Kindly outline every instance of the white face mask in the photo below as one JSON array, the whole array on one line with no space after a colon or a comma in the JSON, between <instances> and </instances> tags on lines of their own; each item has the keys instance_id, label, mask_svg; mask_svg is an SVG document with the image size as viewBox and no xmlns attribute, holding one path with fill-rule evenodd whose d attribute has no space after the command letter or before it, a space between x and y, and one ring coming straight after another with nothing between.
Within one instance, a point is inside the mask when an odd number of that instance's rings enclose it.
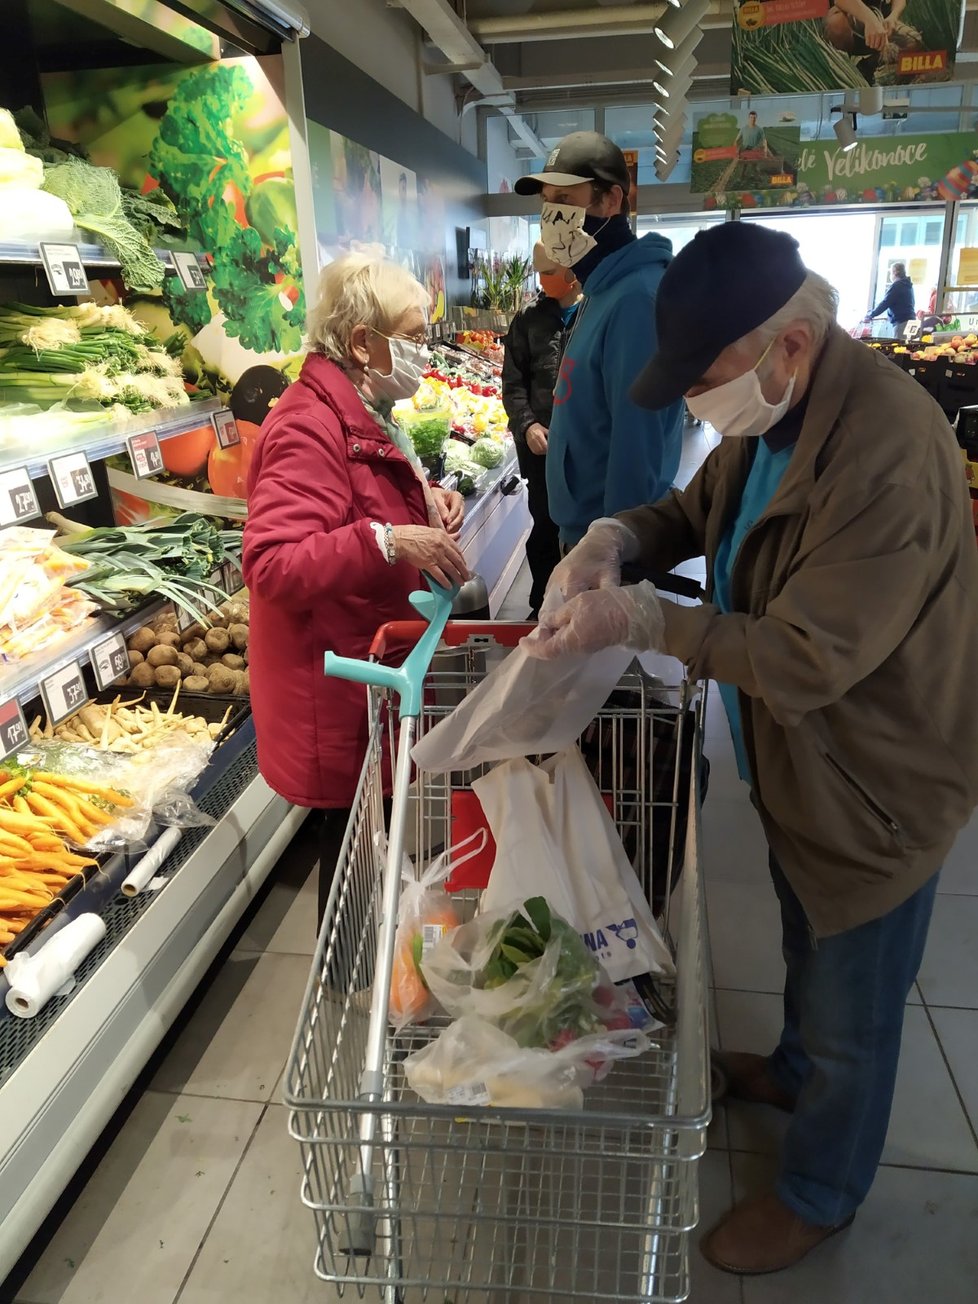
<instances>
[{"instance_id":1,"label":"white face mask","mask_svg":"<svg viewBox=\"0 0 978 1304\"><path fill-rule=\"evenodd\" d=\"M698 419L709 423L724 437L744 438L761 436L779 422L788 410L796 383L796 374L791 377L781 400L773 405L765 399L758 375L758 369L773 345L773 340L754 368L731 381L686 400L689 411Z\"/></svg>"},{"instance_id":2,"label":"white face mask","mask_svg":"<svg viewBox=\"0 0 978 1304\"><path fill-rule=\"evenodd\" d=\"M584 207L544 203L541 210L540 238L547 256L555 265L569 268L579 261L596 246L597 240L583 228L587 212Z\"/></svg>"},{"instance_id":3,"label":"white face mask","mask_svg":"<svg viewBox=\"0 0 978 1304\"><path fill-rule=\"evenodd\" d=\"M430 362L430 353L426 346L420 346L409 340L385 336L389 343L392 367L390 373L381 373L369 367L365 369L365 385L369 387L372 398L386 397L394 402L411 398L419 388L423 375Z\"/></svg>"}]
</instances>

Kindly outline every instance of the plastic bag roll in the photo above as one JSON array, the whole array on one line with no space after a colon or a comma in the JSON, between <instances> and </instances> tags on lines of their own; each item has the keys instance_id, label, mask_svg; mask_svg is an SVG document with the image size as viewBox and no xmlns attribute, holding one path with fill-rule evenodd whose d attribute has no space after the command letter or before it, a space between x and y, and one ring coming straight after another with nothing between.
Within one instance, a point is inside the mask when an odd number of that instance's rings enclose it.
<instances>
[{"instance_id":1,"label":"plastic bag roll","mask_svg":"<svg viewBox=\"0 0 978 1304\"><path fill-rule=\"evenodd\" d=\"M98 914L86 913L64 926L33 955L19 954L11 960L5 971L10 985L5 998L8 1010L17 1017L34 1018L52 997L66 987L72 986L74 972L106 934L106 924Z\"/></svg>"},{"instance_id":2,"label":"plastic bag roll","mask_svg":"<svg viewBox=\"0 0 978 1304\"><path fill-rule=\"evenodd\" d=\"M182 830L176 827L171 827L166 829L143 857L136 863L119 888L124 896L133 897L139 894L149 883L182 836Z\"/></svg>"}]
</instances>

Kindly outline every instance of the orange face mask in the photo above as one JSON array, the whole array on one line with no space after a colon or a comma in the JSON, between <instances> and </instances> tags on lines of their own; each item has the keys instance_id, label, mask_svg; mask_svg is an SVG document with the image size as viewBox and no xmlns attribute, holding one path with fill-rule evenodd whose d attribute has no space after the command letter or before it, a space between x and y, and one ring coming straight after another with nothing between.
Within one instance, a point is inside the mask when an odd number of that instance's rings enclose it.
<instances>
[{"instance_id":1,"label":"orange face mask","mask_svg":"<svg viewBox=\"0 0 978 1304\"><path fill-rule=\"evenodd\" d=\"M547 296L558 300L566 296L570 289L570 283L561 269L553 272L542 272L537 275L542 289Z\"/></svg>"}]
</instances>

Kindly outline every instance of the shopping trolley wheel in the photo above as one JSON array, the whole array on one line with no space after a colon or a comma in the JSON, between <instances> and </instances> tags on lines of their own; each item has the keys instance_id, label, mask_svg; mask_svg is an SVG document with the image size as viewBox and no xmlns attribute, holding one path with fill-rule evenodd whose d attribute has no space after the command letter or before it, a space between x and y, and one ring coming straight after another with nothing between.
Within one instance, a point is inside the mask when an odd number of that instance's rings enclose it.
<instances>
[{"instance_id":1,"label":"shopping trolley wheel","mask_svg":"<svg viewBox=\"0 0 978 1304\"><path fill-rule=\"evenodd\" d=\"M726 1074L716 1061L711 1060L711 1102L715 1105L721 1103L727 1095L729 1086Z\"/></svg>"}]
</instances>

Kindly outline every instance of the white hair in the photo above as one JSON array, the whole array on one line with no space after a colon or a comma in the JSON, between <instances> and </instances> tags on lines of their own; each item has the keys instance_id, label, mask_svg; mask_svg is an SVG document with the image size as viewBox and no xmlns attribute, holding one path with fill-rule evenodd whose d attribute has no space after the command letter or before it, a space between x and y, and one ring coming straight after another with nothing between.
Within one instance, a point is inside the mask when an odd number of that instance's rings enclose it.
<instances>
[{"instance_id":1,"label":"white hair","mask_svg":"<svg viewBox=\"0 0 978 1304\"><path fill-rule=\"evenodd\" d=\"M751 350L757 347L763 349L780 333L793 322L804 321L812 328L814 346L816 350L823 344L836 320L839 302L838 291L824 278L809 269L801 286L782 308L759 327L741 340L739 345L748 345Z\"/></svg>"},{"instance_id":2,"label":"white hair","mask_svg":"<svg viewBox=\"0 0 978 1304\"><path fill-rule=\"evenodd\" d=\"M307 317L308 348L340 363L349 358L351 335L358 325L364 325L389 335L406 313L417 306L427 310L429 299L428 292L407 270L388 260L361 253L350 253L326 266L321 273L318 300Z\"/></svg>"}]
</instances>

